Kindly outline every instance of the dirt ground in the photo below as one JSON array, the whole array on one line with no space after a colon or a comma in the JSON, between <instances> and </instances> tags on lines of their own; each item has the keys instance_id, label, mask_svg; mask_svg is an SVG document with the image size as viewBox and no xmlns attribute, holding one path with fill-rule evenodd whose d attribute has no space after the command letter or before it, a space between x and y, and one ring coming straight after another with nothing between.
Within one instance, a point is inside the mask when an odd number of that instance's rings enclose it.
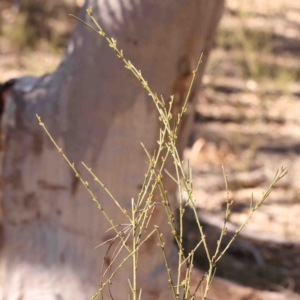
<instances>
[{"instance_id":1,"label":"dirt ground","mask_svg":"<svg viewBox=\"0 0 300 300\"><path fill-rule=\"evenodd\" d=\"M196 107L197 112L189 147L185 152L185 157L190 159L195 183L195 196L199 210L199 217L207 227L213 248L223 225L226 205L226 191L221 164L225 166L230 199L234 201L227 226L229 237L243 223L249 212L250 200L253 192L254 201L259 201L276 173L282 166L288 170L288 174L276 184L275 188L264 204L254 215L219 267L217 274L257 288L274 290L289 289L300 293L300 174L300 61L299 57L300 43L300 1L239 1L228 1L225 13L219 30L216 48L211 57L207 73L204 79L204 87ZM188 242L192 241L195 234L193 222L187 221ZM205 267L204 254L199 251L200 266Z\"/></svg>"},{"instance_id":2,"label":"dirt ground","mask_svg":"<svg viewBox=\"0 0 300 300\"><path fill-rule=\"evenodd\" d=\"M262 207L254 214L241 235L221 262L217 271L218 275L258 289L265 289L273 291L294 291L300 294L300 102L300 1L282 0L271 1L263 0L228 0L216 41L215 49L211 55L202 90L197 103L195 121L189 145L185 152L185 158L190 160L195 184L195 195L200 217L210 238L210 247L214 248L219 232L223 225L225 210L226 191L221 165L223 164L226 171L230 199L234 200L227 226L228 232L223 246L248 215L251 196L253 192L254 201L259 201L279 168L285 167L289 172L276 186ZM63 47L49 47L48 41L42 41L35 50L15 46L3 34L0 38L0 81L28 74L40 75L55 69L60 59ZM192 217L188 214L185 223L187 233L186 238L187 248L192 246L199 237ZM7 7L3 7L1 14L2 21L14 24L16 14ZM199 267L205 268L205 256L200 250L197 254ZM63 32L69 32L72 25L65 26Z\"/></svg>"}]
</instances>

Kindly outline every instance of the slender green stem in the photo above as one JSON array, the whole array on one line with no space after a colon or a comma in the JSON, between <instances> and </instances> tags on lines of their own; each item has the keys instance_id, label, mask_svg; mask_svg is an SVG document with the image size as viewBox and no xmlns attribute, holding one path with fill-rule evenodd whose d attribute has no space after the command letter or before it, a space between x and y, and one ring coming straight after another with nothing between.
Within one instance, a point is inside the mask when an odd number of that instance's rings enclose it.
<instances>
[{"instance_id":1,"label":"slender green stem","mask_svg":"<svg viewBox=\"0 0 300 300\"><path fill-rule=\"evenodd\" d=\"M123 237L119 233L119 232L116 228L116 226L113 221L109 217L99 202L97 198L91 190L87 181L84 181L80 175L75 167L75 164L70 162L70 161L64 153L62 149L57 144L47 129L45 125L42 121L40 116L36 115L37 118L39 122L39 125L43 127L44 131L46 132L48 136L59 152L60 153L71 168L74 171L75 175L81 182L92 197L93 201L95 201L98 207L111 226L119 236L128 252L132 251L131 250L126 244Z\"/></svg>"},{"instance_id":2,"label":"slender green stem","mask_svg":"<svg viewBox=\"0 0 300 300\"><path fill-rule=\"evenodd\" d=\"M93 172L91 168L88 168L86 164L83 161L82 163L83 165L94 178L95 181L101 185L101 186L110 197L116 205L121 211L129 220L130 221L132 221L128 215L127 211L121 207L119 203L112 194L106 187Z\"/></svg>"},{"instance_id":3,"label":"slender green stem","mask_svg":"<svg viewBox=\"0 0 300 300\"><path fill-rule=\"evenodd\" d=\"M159 242L158 246L160 247L162 251L165 264L168 276L168 282L170 283L170 287L172 291L174 299L177 299L177 294L172 277L171 270L169 266L167 257L163 241L162 240L162 233L160 233L159 228L158 226L155 226L155 230L156 230L158 236Z\"/></svg>"},{"instance_id":4,"label":"slender green stem","mask_svg":"<svg viewBox=\"0 0 300 300\"><path fill-rule=\"evenodd\" d=\"M225 253L228 249L237 236L240 232L245 226L248 222L251 217L256 210L260 207L270 194L271 192L274 188L275 184L287 174L287 171L283 168L281 168L281 170L276 172L276 174L272 182L269 186L267 190L264 194L261 199L255 206L251 208L249 213L246 219L243 223L236 231L234 235L227 245L217 258L216 257L215 263L217 263Z\"/></svg>"},{"instance_id":5,"label":"slender green stem","mask_svg":"<svg viewBox=\"0 0 300 300\"><path fill-rule=\"evenodd\" d=\"M131 202L132 208L132 216L133 224L132 222L133 230L133 236L132 249L133 253L132 257L133 261L133 290L132 288L133 296L133 300L136 300L137 294L137 252L137 247L136 232L137 228L136 219L136 209L134 204L134 200L132 198L132 204Z\"/></svg>"},{"instance_id":6,"label":"slender green stem","mask_svg":"<svg viewBox=\"0 0 300 300\"><path fill-rule=\"evenodd\" d=\"M100 288L97 292L91 299L92 300L94 300L98 298L98 297L102 292L104 288L107 284L111 283L111 281L114 276L118 271L124 264L134 253L135 252L137 252L142 245L151 237L156 230L157 229L153 229L141 243L136 247L135 251L131 251L123 260L119 265L112 273L108 279L103 283L101 284Z\"/></svg>"},{"instance_id":7,"label":"slender green stem","mask_svg":"<svg viewBox=\"0 0 300 300\"><path fill-rule=\"evenodd\" d=\"M230 207L233 203L233 201L230 201L229 198L229 194L228 187L227 178L225 170L224 165L222 165L222 169L224 178L226 194L226 205L225 216L223 226L220 235L220 237L217 241L217 247L214 256L212 257L212 261L214 262L218 255L220 250L220 248L224 235L226 235L227 228L226 227L230 213Z\"/></svg>"},{"instance_id":8,"label":"slender green stem","mask_svg":"<svg viewBox=\"0 0 300 300\"><path fill-rule=\"evenodd\" d=\"M176 145L178 128L187 109L187 105L202 58L202 54L194 71L187 95L180 111L177 116L172 116L172 106L174 97L172 97L168 109L163 98L159 98L151 89L139 70L128 60L124 58L123 50L117 47L117 41L107 35L93 16L91 8L86 10L97 29L96 29L74 15L70 15L103 37L116 54L123 62L125 67L138 79L155 104L163 128L159 133L158 148L151 156L146 148L142 145L149 159L149 165L136 204L132 200L132 214L130 218L125 209L121 207L117 200L92 171L83 163L96 182L100 184L116 205L129 220L131 224L121 231L108 216L90 188L88 182L83 180L76 169L56 143L38 116L39 123L44 129L58 150L73 170L76 176L83 184L117 235L112 241L113 243L119 236L120 242L116 249L109 269L124 246L129 253L104 283L101 283L100 289L92 299L96 299L102 292L104 287L111 282L112 278L128 259L132 257L133 263L133 282L128 281L133 295L133 300L141 299L141 289L137 295L137 273L139 248L156 230L159 240L159 245L162 251L174 299L177 300L183 290L183 299L194 299L197 291L201 286L203 279L207 279L202 299L206 299L208 293L211 287L216 270L216 264L228 249L238 234L246 224L252 215L262 204L269 195L277 181L287 174L284 169L276 173L275 177L268 190L259 202L253 207L253 197L250 206L250 212L246 220L239 228L224 250L220 254L220 244L226 232L226 226L230 211L231 202L229 202L227 181L224 166L223 171L227 194L227 205L223 228L213 257L212 259L207 244L205 235L198 216L193 195L193 186L191 172L189 167L187 178ZM141 236L147 229L157 203L152 201L157 188L160 193L170 226L179 250L177 276L177 285L173 282L162 237L157 225L143 241ZM201 239L194 249L185 258L183 246L183 217L185 209L188 204L192 207L200 233ZM203 244L209 264L209 270L199 282L193 295L190 294L190 281L195 251ZM176 183L179 189L179 233L176 232L176 226L168 195L163 182L163 170ZM176 179L165 169L166 160L171 155L174 162ZM187 267L185 278L181 283L181 269L185 263ZM126 243L132 233L132 250ZM187 202L183 204L183 192L187 192L188 198ZM173 117L174 123L171 127L170 121Z\"/></svg>"}]
</instances>

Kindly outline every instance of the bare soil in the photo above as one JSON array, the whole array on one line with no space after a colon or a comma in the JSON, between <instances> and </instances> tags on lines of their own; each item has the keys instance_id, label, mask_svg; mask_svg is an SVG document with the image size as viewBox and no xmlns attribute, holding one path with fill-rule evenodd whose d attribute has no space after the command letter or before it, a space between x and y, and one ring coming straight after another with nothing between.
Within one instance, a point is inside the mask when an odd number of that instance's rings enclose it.
<instances>
[{"instance_id":1,"label":"bare soil","mask_svg":"<svg viewBox=\"0 0 300 300\"><path fill-rule=\"evenodd\" d=\"M223 243L223 248L248 215L252 193L255 201L259 201L276 173L282 166L288 170L288 174L276 185L273 191L262 207L255 213L239 237L219 264L217 275L234 280L242 284L257 288L280 291L286 289L300 293L300 147L300 82L299 78L300 22L300 4L296 1L280 1L276 2L260 1L256 7L247 6L247 15L241 20L241 8L236 1L228 1L226 11L220 27L219 34L238 35L242 28L250 37L249 32L258 39L262 32L268 32L269 44L268 52L264 49L253 58L253 47L247 45L243 47L233 39L212 53L208 72L204 79L204 87L197 103L195 122L188 149L184 152L193 168L193 178L195 182L195 196L199 210L199 216L205 226L211 249L215 249L220 230L223 225L226 206L226 190L221 164L225 166L230 199L234 201L227 226L227 235ZM186 239L189 249L195 244L198 234L190 213L190 218L186 218ZM199 266L205 269L206 263L205 252L198 251ZM260 72L249 71L249 64L256 65ZM290 78L285 77L292 74Z\"/></svg>"}]
</instances>

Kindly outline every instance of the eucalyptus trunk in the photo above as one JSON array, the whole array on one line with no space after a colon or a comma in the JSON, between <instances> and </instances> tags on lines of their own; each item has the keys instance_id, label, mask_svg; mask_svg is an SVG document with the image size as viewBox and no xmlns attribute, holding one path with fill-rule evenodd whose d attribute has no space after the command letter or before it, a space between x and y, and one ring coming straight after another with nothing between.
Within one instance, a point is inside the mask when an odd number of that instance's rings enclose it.
<instances>
[{"instance_id":1,"label":"eucalyptus trunk","mask_svg":"<svg viewBox=\"0 0 300 300\"><path fill-rule=\"evenodd\" d=\"M105 232L110 226L89 195L38 124L36 114L40 115L57 142L69 158L79 168L84 179L92 181L88 173L80 167L81 160L89 165L123 207L130 209L132 197L136 199L147 169L147 158L140 144L142 141L150 153L156 150L159 124L157 111L151 99L136 79L124 66L103 38L78 22L72 35L60 65L54 73L39 77L27 77L19 78L5 96L5 108L2 116L3 150L2 176L3 180L3 227L1 263L1 286L0 299L6 300L63 299L87 299L95 293L100 283L101 265L108 246L94 247L115 236L112 231ZM181 152L187 141L189 125L193 116L193 101L201 84L201 78L223 7L223 0L170 0L150 1L116 0L112 1L88 0L81 11L80 17L90 23L85 10L89 7L93 7L93 14L108 35L116 39L125 56L142 72L153 91L167 99L171 93L175 95L175 108L180 106L185 98L192 74L201 52L203 52L203 61L194 88L188 111L178 138ZM156 238L151 238L141 250L139 256L138 284L143 290L143 299L158 299L169 292L163 257L157 246ZM175 268L177 255L163 207L156 207L152 222L161 227L169 257L173 258ZM128 262L115 276L111 289L114 299L126 299L129 291L127 280L132 272L132 265ZM102 188L90 183L105 211L118 224L126 220ZM167 188L175 205L175 186L167 182ZM109 263L109 254L104 262Z\"/></svg>"}]
</instances>

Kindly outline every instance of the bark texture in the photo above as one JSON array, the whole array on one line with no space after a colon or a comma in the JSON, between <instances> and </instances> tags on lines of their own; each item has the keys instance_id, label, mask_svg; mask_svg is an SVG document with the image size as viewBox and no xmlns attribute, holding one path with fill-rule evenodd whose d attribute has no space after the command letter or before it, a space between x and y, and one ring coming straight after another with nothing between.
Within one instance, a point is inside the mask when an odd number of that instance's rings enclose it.
<instances>
[{"instance_id":1,"label":"bark texture","mask_svg":"<svg viewBox=\"0 0 300 300\"><path fill-rule=\"evenodd\" d=\"M4 217L2 223L1 285L0 300L28 300L41 299L50 300L75 299L82 300L91 297L98 288L102 261L106 248L94 247L113 236L112 232L106 232L109 225L85 190L80 184L38 124L35 114L39 114L58 143L77 167L83 160L94 171L123 206L130 208L131 198L136 198L147 167L145 154L140 145L142 141L150 152L157 148L158 116L151 99L132 75L128 72L103 39L79 23L71 38L61 63L56 72L38 78L32 77L19 78L6 96L2 125L4 147L2 168L3 186L2 192ZM142 73L154 91L167 97L175 93L176 104L180 106L185 97L192 73L200 53L203 52L203 62L193 93L199 88L205 63L213 42L214 33L223 9L223 0L163 0L159 1L143 0L104 1L88 0L82 10L80 17L88 21L85 8L92 6L95 17L108 35L115 38L127 57ZM139 258L139 284L143 289L143 299L159 299L168 285L161 253L156 248L156 241L152 239L142 249ZM115 277L112 289L114 299L126 299L128 291L127 275L131 273L131 265L126 265ZM124 217L103 190L91 184L106 212L119 223L124 222ZM155 224L160 225L164 233L166 245L171 257L173 249L172 237L165 222L164 209L157 209L154 219ZM187 141L188 125L192 118L193 106L191 101L189 113L179 136L181 150ZM92 183L90 176L82 171L83 177ZM170 185L167 190L175 192L175 187Z\"/></svg>"}]
</instances>

